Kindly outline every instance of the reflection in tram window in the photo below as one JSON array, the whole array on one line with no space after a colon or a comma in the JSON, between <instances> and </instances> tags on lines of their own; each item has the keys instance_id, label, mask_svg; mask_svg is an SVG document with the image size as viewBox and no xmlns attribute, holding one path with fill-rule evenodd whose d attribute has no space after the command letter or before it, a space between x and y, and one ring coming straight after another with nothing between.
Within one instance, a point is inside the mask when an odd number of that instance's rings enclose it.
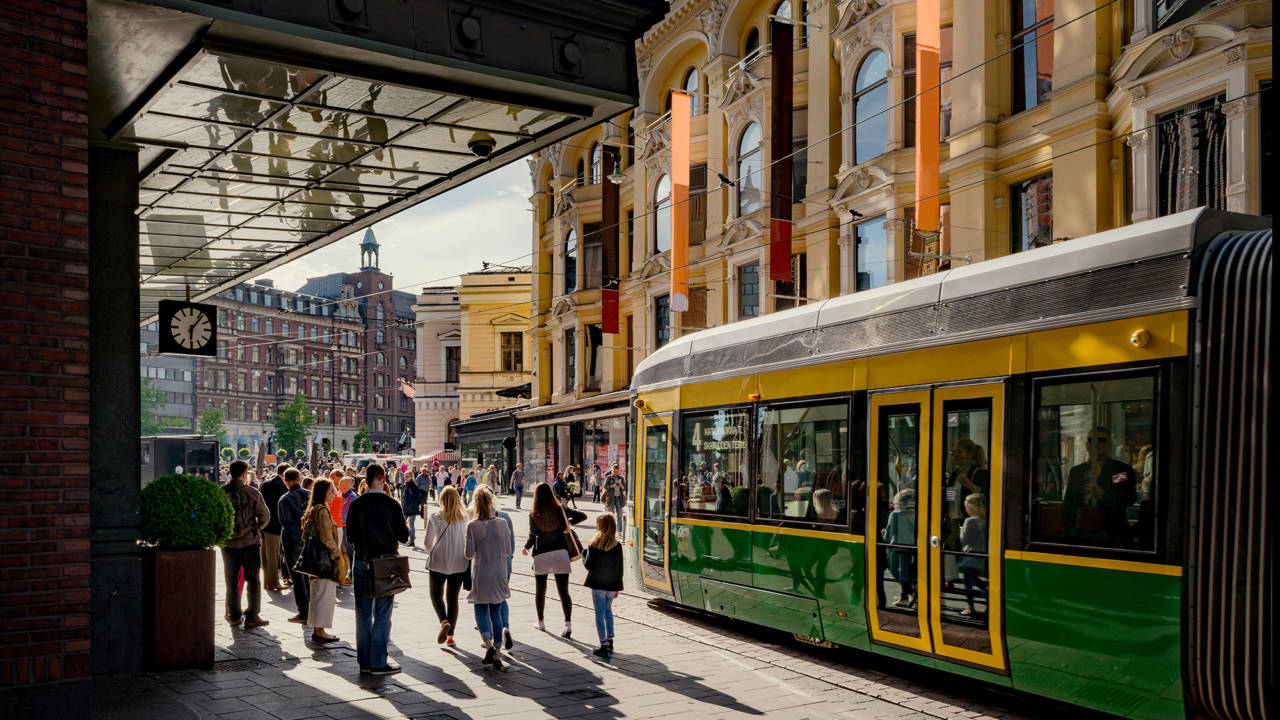
<instances>
[{"instance_id":1,"label":"reflection in tram window","mask_svg":"<svg viewBox=\"0 0 1280 720\"><path fill-rule=\"evenodd\" d=\"M664 489L667 469L668 433L665 424L647 427L645 435L645 462L644 519L642 556L646 564L663 568L666 555ZM664 573L647 568L642 569L647 576L660 581L666 581Z\"/></svg>"},{"instance_id":2,"label":"reflection in tram window","mask_svg":"<svg viewBox=\"0 0 1280 720\"><path fill-rule=\"evenodd\" d=\"M681 473L677 482L677 494L680 506L690 513L745 517L749 512L748 437L748 412L744 410L722 410L714 413L686 415L683 421L683 437L681 457Z\"/></svg>"},{"instance_id":3,"label":"reflection in tram window","mask_svg":"<svg viewBox=\"0 0 1280 720\"><path fill-rule=\"evenodd\" d=\"M942 585L939 597L944 643L983 652L990 652L990 637L987 628L988 537L987 528L991 482L989 461L991 446L992 407L989 398L944 401L942 419L944 456L941 496L936 506L940 511L942 578Z\"/></svg>"},{"instance_id":4,"label":"reflection in tram window","mask_svg":"<svg viewBox=\"0 0 1280 720\"><path fill-rule=\"evenodd\" d=\"M892 408L881 408L879 420L875 519L877 526L875 569L875 588L879 612L877 618L881 629L913 637L920 637L917 582L918 532L919 523L917 501L918 462L920 443L920 416L917 404Z\"/></svg>"},{"instance_id":5,"label":"reflection in tram window","mask_svg":"<svg viewBox=\"0 0 1280 720\"><path fill-rule=\"evenodd\" d=\"M1031 501L1032 541L1154 551L1155 510L1155 378L1149 375L1040 385L1036 393L1035 470Z\"/></svg>"},{"instance_id":6,"label":"reflection in tram window","mask_svg":"<svg viewBox=\"0 0 1280 720\"><path fill-rule=\"evenodd\" d=\"M758 518L796 520L829 524L845 524L848 507L845 485L848 405L842 402L815 406L761 409L759 418L763 448L761 484L757 498Z\"/></svg>"}]
</instances>

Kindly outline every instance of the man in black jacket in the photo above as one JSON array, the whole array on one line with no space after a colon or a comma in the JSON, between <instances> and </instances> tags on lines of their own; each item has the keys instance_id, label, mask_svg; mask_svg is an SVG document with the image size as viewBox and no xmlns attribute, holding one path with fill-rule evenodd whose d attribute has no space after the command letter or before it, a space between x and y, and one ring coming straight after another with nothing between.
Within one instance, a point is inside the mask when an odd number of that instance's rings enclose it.
<instances>
[{"instance_id":1,"label":"man in black jacket","mask_svg":"<svg viewBox=\"0 0 1280 720\"><path fill-rule=\"evenodd\" d=\"M302 522L311 494L301 486L301 473L295 468L290 468L284 472L284 480L289 490L279 499L277 516L281 524L284 556L292 578L293 594L298 613L288 620L306 625L309 608L309 577L293 570L302 549Z\"/></svg>"},{"instance_id":2,"label":"man in black jacket","mask_svg":"<svg viewBox=\"0 0 1280 720\"><path fill-rule=\"evenodd\" d=\"M265 587L269 591L281 591L279 562L281 542L281 525L277 515L279 499L289 490L281 474L277 474L261 485L260 491L270 513L270 520L262 530L263 539L262 548L262 563ZM283 464L277 473L283 473L289 467Z\"/></svg>"},{"instance_id":3,"label":"man in black jacket","mask_svg":"<svg viewBox=\"0 0 1280 720\"><path fill-rule=\"evenodd\" d=\"M401 506L386 493L386 471L379 465L371 463L366 470L367 491L350 504L347 519L348 536L355 547L355 561L353 569L357 631L357 655L361 674L388 674L399 672L400 667L386 658L394 597L373 598L372 593L373 578L368 561L382 556L398 554L399 544L408 541L409 532Z\"/></svg>"}]
</instances>

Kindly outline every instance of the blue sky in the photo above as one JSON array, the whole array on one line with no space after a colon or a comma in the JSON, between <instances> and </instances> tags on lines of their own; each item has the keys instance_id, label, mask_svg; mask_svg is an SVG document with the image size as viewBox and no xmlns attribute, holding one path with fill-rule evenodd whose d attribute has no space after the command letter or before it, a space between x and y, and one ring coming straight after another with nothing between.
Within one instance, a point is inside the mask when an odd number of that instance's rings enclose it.
<instances>
[{"instance_id":1,"label":"blue sky","mask_svg":"<svg viewBox=\"0 0 1280 720\"><path fill-rule=\"evenodd\" d=\"M528 166L522 159L378 223L373 228L380 244L380 268L394 275L394 288L417 294L424 285L456 285L459 274L480 269L482 262L528 264L532 248L531 213L528 199L532 192ZM362 230L261 277L273 279L278 288L296 290L309 277L336 272L354 272L359 266L359 244L364 234Z\"/></svg>"}]
</instances>

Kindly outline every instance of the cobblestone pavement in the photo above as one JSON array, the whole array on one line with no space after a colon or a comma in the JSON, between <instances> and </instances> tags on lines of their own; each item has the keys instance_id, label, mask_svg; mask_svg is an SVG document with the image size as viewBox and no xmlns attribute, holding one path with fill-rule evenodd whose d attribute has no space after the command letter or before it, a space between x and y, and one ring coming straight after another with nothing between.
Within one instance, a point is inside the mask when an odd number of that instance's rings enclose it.
<instances>
[{"instance_id":1,"label":"cobblestone pavement","mask_svg":"<svg viewBox=\"0 0 1280 720\"><path fill-rule=\"evenodd\" d=\"M734 717L837 718L1001 718L1044 717L1046 710L1026 714L1009 709L1030 704L1024 699L999 695L902 665L886 666L860 653L851 661L847 651L812 650L761 628L674 610L629 590L615 601L617 653L606 663L590 654L597 645L589 590L582 586L583 570L575 566L572 584L574 631L571 641L559 637L561 613L552 583L547 604L547 632L536 632L529 558L516 555L510 618L516 644L506 668L500 672L482 666L480 639L464 599L456 648L448 651L435 644L436 619L429 600L425 572L414 572L415 588L398 596L393 617L391 656L404 668L400 675L360 677L355 656L353 599L350 587L339 590L335 633L344 639L337 647L317 648L304 641L304 628L286 621L295 610L289 593L265 593L263 610L270 626L248 631L218 622L215 669L149 675L136 684L105 685L95 696L96 716L115 718L214 718L218 720L332 718L588 718L696 717L700 720ZM422 570L426 554L420 547L410 551L413 570ZM520 544L527 527L526 515L512 511ZM600 506L582 502L592 521Z\"/></svg>"}]
</instances>

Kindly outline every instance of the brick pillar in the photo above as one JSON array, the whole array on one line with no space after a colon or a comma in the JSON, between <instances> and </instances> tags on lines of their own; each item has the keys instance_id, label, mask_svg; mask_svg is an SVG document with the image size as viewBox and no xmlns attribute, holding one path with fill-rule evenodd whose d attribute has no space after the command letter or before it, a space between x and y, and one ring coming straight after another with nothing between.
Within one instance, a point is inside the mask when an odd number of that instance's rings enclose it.
<instances>
[{"instance_id":1,"label":"brick pillar","mask_svg":"<svg viewBox=\"0 0 1280 720\"><path fill-rule=\"evenodd\" d=\"M0 19L0 149L0 267L4 268L0 297L0 445L0 689L83 678L90 675L89 304L87 17L84 0L6 0Z\"/></svg>"}]
</instances>

